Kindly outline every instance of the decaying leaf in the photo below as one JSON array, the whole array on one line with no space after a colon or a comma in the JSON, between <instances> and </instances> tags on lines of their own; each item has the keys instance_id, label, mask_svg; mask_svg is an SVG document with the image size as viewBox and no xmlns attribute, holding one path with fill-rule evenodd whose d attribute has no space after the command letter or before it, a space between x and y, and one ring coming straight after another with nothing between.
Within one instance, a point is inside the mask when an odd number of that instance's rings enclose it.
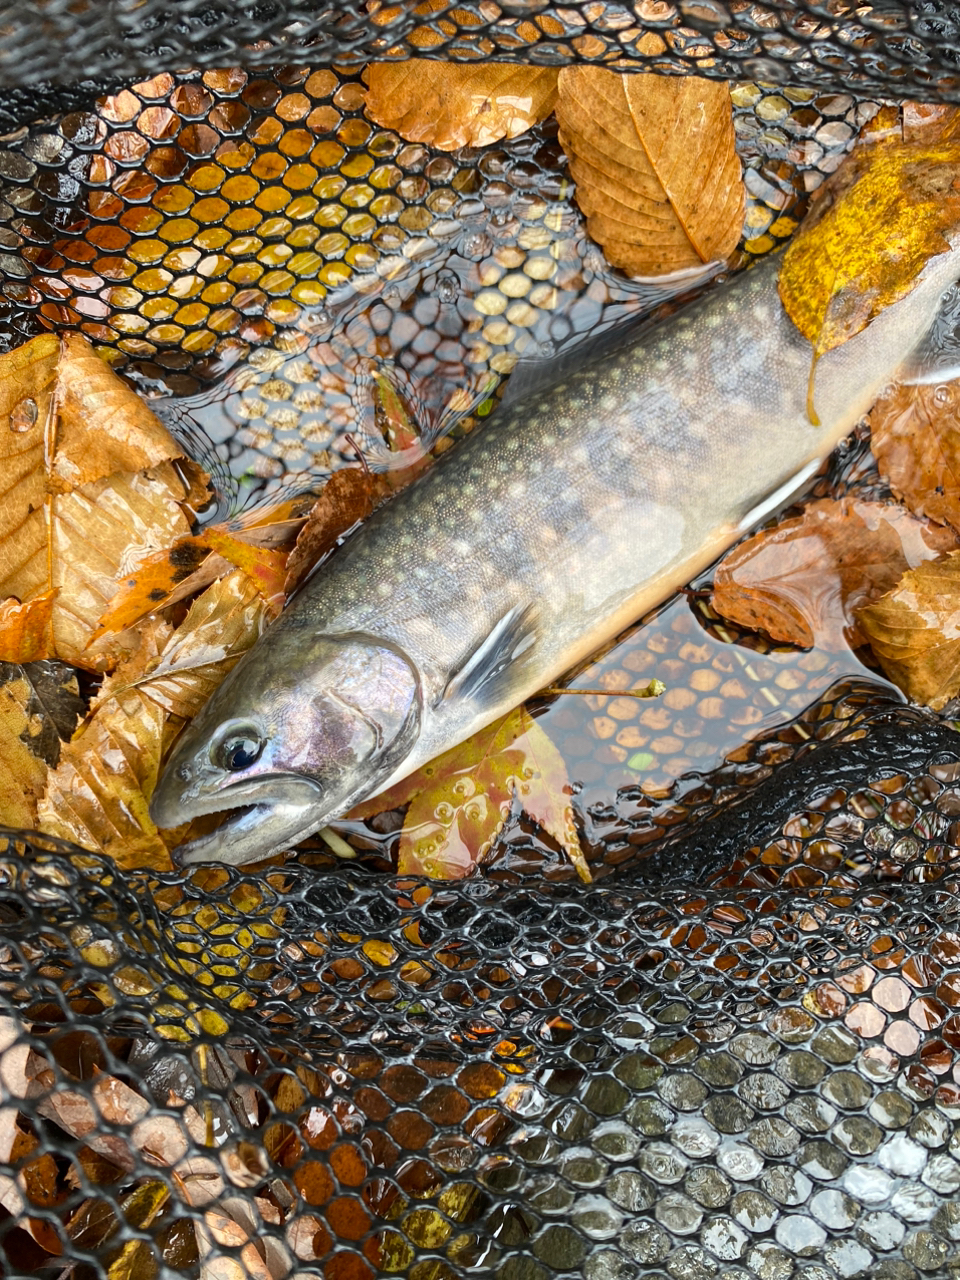
<instances>
[{"instance_id":1,"label":"decaying leaf","mask_svg":"<svg viewBox=\"0 0 960 1280\"><path fill-rule=\"evenodd\" d=\"M0 661L22 663L50 658L53 641L52 632L52 610L56 590L45 592L24 605L12 598L0 603Z\"/></svg>"},{"instance_id":2,"label":"decaying leaf","mask_svg":"<svg viewBox=\"0 0 960 1280\"><path fill-rule=\"evenodd\" d=\"M400 842L398 868L401 874L425 875L441 879L461 878L473 870L490 847L507 818L514 800L566 851L584 882L592 879L575 828L566 768L556 746L522 706L420 769L394 787L351 811L350 818L363 818L409 804Z\"/></svg>"},{"instance_id":3,"label":"decaying leaf","mask_svg":"<svg viewBox=\"0 0 960 1280\"><path fill-rule=\"evenodd\" d=\"M160 760L170 738L169 716L179 717L175 725L194 715L261 630L265 607L251 580L240 570L214 584L194 604L176 632L157 618L142 627L140 648L106 680L80 733L64 748L58 768L49 775L45 794L38 807L41 830L112 856L122 868L170 869L168 849L148 814L147 806L157 781Z\"/></svg>"},{"instance_id":4,"label":"decaying leaf","mask_svg":"<svg viewBox=\"0 0 960 1280\"><path fill-rule=\"evenodd\" d=\"M938 710L960 693L960 552L954 552L938 560L925 563L904 573L898 584L883 597L859 611L858 621L885 673L913 700Z\"/></svg>"},{"instance_id":5,"label":"decaying leaf","mask_svg":"<svg viewBox=\"0 0 960 1280\"><path fill-rule=\"evenodd\" d=\"M34 828L37 820L37 803L44 790L48 769L57 766L62 742L68 741L84 708L78 689L76 675L71 668L57 662L39 662L23 665L1 662L0 667L0 824L16 828Z\"/></svg>"},{"instance_id":6,"label":"decaying leaf","mask_svg":"<svg viewBox=\"0 0 960 1280\"><path fill-rule=\"evenodd\" d=\"M49 773L45 792L38 805L39 830L113 857L122 868L147 867L158 870L172 869L169 853L147 811L148 799L156 785L162 749L166 711L131 685L134 671L138 676L157 654L171 628L159 621L143 631L140 649L103 684L96 712L62 753L58 767Z\"/></svg>"},{"instance_id":7,"label":"decaying leaf","mask_svg":"<svg viewBox=\"0 0 960 1280\"><path fill-rule=\"evenodd\" d=\"M367 115L379 125L394 130L408 141L421 142L443 151L453 151L465 146L487 146L502 139L516 137L552 113L557 95L557 70L550 68L494 62L456 63L413 58L395 62L371 63L365 70Z\"/></svg>"},{"instance_id":8,"label":"decaying leaf","mask_svg":"<svg viewBox=\"0 0 960 1280\"><path fill-rule=\"evenodd\" d=\"M960 382L935 385L895 385L879 399L870 414L871 448L881 473L888 481L892 489L915 513L960 531Z\"/></svg>"},{"instance_id":9,"label":"decaying leaf","mask_svg":"<svg viewBox=\"0 0 960 1280\"><path fill-rule=\"evenodd\" d=\"M149 408L94 353L84 338L45 335L0 358L0 490L0 596L13 596L26 603L47 592L56 591L51 620L54 655L74 664L99 669L110 662L86 650L106 601L115 593L117 577L140 557L169 544L172 536L189 531L186 517L176 504L193 492L193 481L171 465L183 452Z\"/></svg>"},{"instance_id":10,"label":"decaying leaf","mask_svg":"<svg viewBox=\"0 0 960 1280\"><path fill-rule=\"evenodd\" d=\"M623 74L593 66L564 68L560 73L557 112L561 138L576 186L576 199L585 215L590 236L602 246L608 262L634 275L661 275L726 257L736 248L742 229L745 201L740 162L736 154L731 100L728 84L696 77Z\"/></svg>"},{"instance_id":11,"label":"decaying leaf","mask_svg":"<svg viewBox=\"0 0 960 1280\"><path fill-rule=\"evenodd\" d=\"M859 148L817 194L808 216L785 252L779 279L780 296L789 317L813 346L815 359L861 331L881 310L911 292L929 258L949 248L943 233L960 219L960 141L915 144L892 139Z\"/></svg>"},{"instance_id":12,"label":"decaying leaf","mask_svg":"<svg viewBox=\"0 0 960 1280\"><path fill-rule=\"evenodd\" d=\"M814 644L832 651L865 642L856 622L856 609L893 588L904 571L956 548L957 540L953 533L918 519L898 504L847 499L823 499L810 503L800 515L761 532L735 547L722 561L715 574L712 604L721 615L742 626L763 631L777 640L806 647Z\"/></svg>"},{"instance_id":13,"label":"decaying leaf","mask_svg":"<svg viewBox=\"0 0 960 1280\"><path fill-rule=\"evenodd\" d=\"M348 467L335 472L330 476L310 513L287 562L284 589L288 595L293 592L313 566L333 548L339 538L357 522L369 516L385 495L379 477L362 468Z\"/></svg>"}]
</instances>

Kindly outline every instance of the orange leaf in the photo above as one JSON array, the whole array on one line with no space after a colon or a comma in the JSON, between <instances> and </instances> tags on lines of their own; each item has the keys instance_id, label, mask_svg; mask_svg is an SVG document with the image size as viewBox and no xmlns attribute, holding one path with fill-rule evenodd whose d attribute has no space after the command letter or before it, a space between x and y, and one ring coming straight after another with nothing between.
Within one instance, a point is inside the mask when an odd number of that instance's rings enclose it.
<instances>
[{"instance_id":1,"label":"orange leaf","mask_svg":"<svg viewBox=\"0 0 960 1280\"><path fill-rule=\"evenodd\" d=\"M178 584L190 577L209 554L209 548L203 536L179 538L172 547L147 557L126 577L104 612L95 639L107 632L123 630L170 603L170 597Z\"/></svg>"},{"instance_id":2,"label":"orange leaf","mask_svg":"<svg viewBox=\"0 0 960 1280\"><path fill-rule=\"evenodd\" d=\"M357 522L368 517L382 498L383 490L382 479L361 468L349 467L333 472L310 512L287 562L284 589L288 596L292 593L315 564L333 548L339 538Z\"/></svg>"},{"instance_id":3,"label":"orange leaf","mask_svg":"<svg viewBox=\"0 0 960 1280\"><path fill-rule=\"evenodd\" d=\"M372 63L365 68L367 115L379 125L394 130L408 141L422 142L441 151L453 151L465 146L486 146L505 138L514 138L551 114L556 100L557 70L550 68L496 62L456 63L412 58L396 62Z\"/></svg>"},{"instance_id":4,"label":"orange leaf","mask_svg":"<svg viewBox=\"0 0 960 1280\"><path fill-rule=\"evenodd\" d=\"M633 275L661 275L728 257L737 246L743 223L745 196L735 144L731 95L727 83L688 76L622 74L596 66L566 67L560 72L557 114L561 139L576 186L576 201L586 216L589 235L602 246L607 261Z\"/></svg>"},{"instance_id":5,"label":"orange leaf","mask_svg":"<svg viewBox=\"0 0 960 1280\"><path fill-rule=\"evenodd\" d=\"M57 593L55 589L42 594L25 604L9 598L0 605L0 661L22 663L50 658L52 637L51 626L53 602Z\"/></svg>"},{"instance_id":6,"label":"orange leaf","mask_svg":"<svg viewBox=\"0 0 960 1280\"><path fill-rule=\"evenodd\" d=\"M514 800L564 848L584 882L592 879L576 835L566 769L558 750L536 722L522 706L420 769L385 792L353 809L349 817L360 819L409 804L399 847L398 873L453 880L468 875L477 866L503 826Z\"/></svg>"},{"instance_id":7,"label":"orange leaf","mask_svg":"<svg viewBox=\"0 0 960 1280\"><path fill-rule=\"evenodd\" d=\"M233 565L247 574L268 606L278 614L283 603L288 553L250 546L248 542L219 528L210 528L203 536L208 546Z\"/></svg>"},{"instance_id":8,"label":"orange leaf","mask_svg":"<svg viewBox=\"0 0 960 1280\"><path fill-rule=\"evenodd\" d=\"M858 621L885 673L913 700L939 710L960 693L960 633L956 624L960 613L960 552L954 552L934 562L926 563L905 572L893 590L860 611Z\"/></svg>"}]
</instances>

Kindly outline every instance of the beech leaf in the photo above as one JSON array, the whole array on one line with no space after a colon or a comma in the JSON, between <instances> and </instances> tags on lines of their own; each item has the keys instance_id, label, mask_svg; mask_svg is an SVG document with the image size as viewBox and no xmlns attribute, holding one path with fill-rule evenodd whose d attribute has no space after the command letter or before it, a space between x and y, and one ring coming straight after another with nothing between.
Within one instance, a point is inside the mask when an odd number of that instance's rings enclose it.
<instances>
[{"instance_id":1,"label":"beech leaf","mask_svg":"<svg viewBox=\"0 0 960 1280\"><path fill-rule=\"evenodd\" d=\"M903 572L956 547L957 540L953 533L918 519L898 504L844 498L815 500L800 514L737 545L722 561L715 572L712 603L717 612L741 626L764 631L778 641L837 650L865 642L856 620L856 609L893 588Z\"/></svg>"},{"instance_id":2,"label":"beech leaf","mask_svg":"<svg viewBox=\"0 0 960 1280\"><path fill-rule=\"evenodd\" d=\"M64 750L58 768L49 775L45 794L38 807L41 830L113 857L122 868L145 867L160 871L171 867L167 846L147 813L147 805L155 787L161 759L173 731L199 710L235 663L261 632L266 606L246 573L236 570L210 587L194 604L176 632L158 618L142 627L140 648L105 681L82 730Z\"/></svg>"},{"instance_id":3,"label":"beech leaf","mask_svg":"<svg viewBox=\"0 0 960 1280\"><path fill-rule=\"evenodd\" d=\"M87 650L105 603L115 594L117 579L141 558L190 530L187 517L177 504L198 498L197 467L182 461L182 451L159 420L78 335L60 339L47 334L0 358L0 596L13 596L26 604L55 591L50 617L51 655L94 670L106 669L117 659L108 651Z\"/></svg>"},{"instance_id":4,"label":"beech leaf","mask_svg":"<svg viewBox=\"0 0 960 1280\"><path fill-rule=\"evenodd\" d=\"M884 671L910 699L938 710L960 693L960 629L957 624L960 613L960 551L955 551L939 560L925 563L904 573L897 585L883 597L860 610L858 621Z\"/></svg>"},{"instance_id":5,"label":"beech leaf","mask_svg":"<svg viewBox=\"0 0 960 1280\"><path fill-rule=\"evenodd\" d=\"M891 488L913 512L960 531L960 382L935 385L895 385L877 401L870 415L871 448L881 473L888 481Z\"/></svg>"},{"instance_id":6,"label":"beech leaf","mask_svg":"<svg viewBox=\"0 0 960 1280\"><path fill-rule=\"evenodd\" d=\"M592 880L575 827L565 764L550 738L522 706L419 769L387 791L355 808L348 817L360 819L409 804L399 844L398 870L401 874L424 875L440 879L457 879L471 873L489 849L509 815L514 799L565 850L584 882Z\"/></svg>"},{"instance_id":7,"label":"beech leaf","mask_svg":"<svg viewBox=\"0 0 960 1280\"><path fill-rule=\"evenodd\" d=\"M690 76L628 75L593 66L566 67L560 72L557 111L561 139L576 186L576 196L592 238L602 246L607 261L633 275L662 275L730 256L740 239L746 199L736 152L731 98L727 83Z\"/></svg>"},{"instance_id":8,"label":"beech leaf","mask_svg":"<svg viewBox=\"0 0 960 1280\"><path fill-rule=\"evenodd\" d=\"M552 113L557 93L557 70L550 68L496 62L458 63L411 58L402 61L371 63L365 69L367 115L381 126L395 131L407 141L420 142L442 151L453 151L465 146L487 146L502 139L516 137Z\"/></svg>"},{"instance_id":9,"label":"beech leaf","mask_svg":"<svg viewBox=\"0 0 960 1280\"><path fill-rule=\"evenodd\" d=\"M299 535L286 565L285 591L289 595L293 592L314 565L334 547L338 539L355 524L370 515L384 495L380 478L359 467L347 467L333 473L326 482Z\"/></svg>"},{"instance_id":10,"label":"beech leaf","mask_svg":"<svg viewBox=\"0 0 960 1280\"><path fill-rule=\"evenodd\" d=\"M818 192L805 221L785 252L779 279L780 296L788 315L820 356L861 331L876 314L911 291L929 258L949 248L943 232L960 221L959 141L905 142L890 137L858 149Z\"/></svg>"}]
</instances>

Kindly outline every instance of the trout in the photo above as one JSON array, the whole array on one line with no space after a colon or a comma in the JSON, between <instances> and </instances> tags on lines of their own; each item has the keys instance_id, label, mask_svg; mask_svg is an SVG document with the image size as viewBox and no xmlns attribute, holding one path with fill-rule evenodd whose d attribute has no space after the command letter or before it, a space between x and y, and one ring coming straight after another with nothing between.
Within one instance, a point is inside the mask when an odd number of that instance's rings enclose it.
<instances>
[{"instance_id":1,"label":"trout","mask_svg":"<svg viewBox=\"0 0 960 1280\"><path fill-rule=\"evenodd\" d=\"M778 294L779 259L770 259L637 336L626 338L548 387L506 405L373 516L310 577L279 619L238 663L177 743L151 803L151 815L162 828L223 810L229 815L219 829L178 849L181 864L211 860L240 865L286 849L466 738L562 675L700 572L811 475L910 360L937 317L943 293L960 275L960 246L931 258L911 292L881 312L862 332L820 358L816 370L814 426L806 402L814 351L785 313Z\"/></svg>"}]
</instances>

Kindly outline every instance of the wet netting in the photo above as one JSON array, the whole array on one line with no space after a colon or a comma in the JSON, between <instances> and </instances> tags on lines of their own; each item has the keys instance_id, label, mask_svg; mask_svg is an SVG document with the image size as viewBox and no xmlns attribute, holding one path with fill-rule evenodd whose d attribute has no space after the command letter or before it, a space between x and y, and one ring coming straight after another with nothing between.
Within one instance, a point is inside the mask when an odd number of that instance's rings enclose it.
<instances>
[{"instance_id":1,"label":"wet netting","mask_svg":"<svg viewBox=\"0 0 960 1280\"><path fill-rule=\"evenodd\" d=\"M941 1278L960 1272L960 743L953 722L906 707L893 690L832 654L790 652L722 627L697 592L667 607L598 665L609 695L558 704L552 729L578 783L577 816L595 883L582 886L535 823L516 813L477 875L455 884L396 878L397 814L348 832L359 858L347 864L315 852L252 873L200 866L187 874L120 873L95 855L25 832L0 833L0 1273L139 1280L165 1276L445 1280L477 1273L512 1280ZM571 336L646 303L586 239L551 121L508 143L441 154L372 125L363 112L362 65L374 58L631 62L731 79L749 202L737 266L780 245L882 99L960 100L960 25L951 3L568 3L228 3L212 0L4 3L0 75L0 341L6 350L39 331L79 330L174 421L202 427L236 503L270 485L307 484L378 445L370 363L387 372L439 449L489 411L491 389L523 353L549 353ZM822 484L877 486L859 444ZM615 696L638 678L661 673L670 691L655 707ZM666 42L657 56L638 49L651 29Z\"/></svg>"}]
</instances>

